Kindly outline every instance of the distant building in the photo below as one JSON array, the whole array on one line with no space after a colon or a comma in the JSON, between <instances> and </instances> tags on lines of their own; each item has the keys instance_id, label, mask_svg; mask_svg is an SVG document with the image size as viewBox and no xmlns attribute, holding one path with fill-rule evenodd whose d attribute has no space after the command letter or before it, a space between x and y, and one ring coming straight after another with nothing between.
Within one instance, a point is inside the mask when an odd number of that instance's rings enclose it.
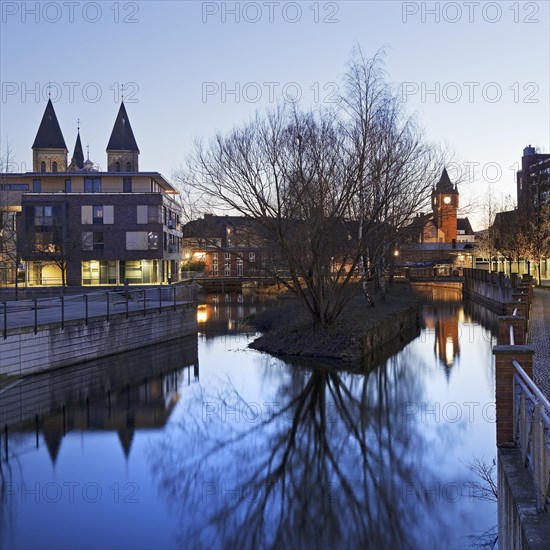
<instances>
[{"instance_id":1,"label":"distant building","mask_svg":"<svg viewBox=\"0 0 550 550\"><path fill-rule=\"evenodd\" d=\"M405 265L432 266L438 265L455 266L453 268L472 267L475 236L468 218L458 218L459 196L457 185L453 185L445 168L440 179L433 190L431 199L432 213L418 215L409 226L400 231L400 262Z\"/></svg>"},{"instance_id":2,"label":"distant building","mask_svg":"<svg viewBox=\"0 0 550 550\"><path fill-rule=\"evenodd\" d=\"M205 213L204 218L189 222L183 228L183 265L185 270L196 271L202 271L207 277L257 277L273 261L273 251L268 239L263 237L260 225L256 220L242 216L219 216Z\"/></svg>"},{"instance_id":3,"label":"distant building","mask_svg":"<svg viewBox=\"0 0 550 550\"><path fill-rule=\"evenodd\" d=\"M517 173L517 200L518 208L522 209L532 207L539 208L550 201L550 154L546 154L538 153L535 148L530 145L524 148L521 163L521 169Z\"/></svg>"},{"instance_id":4,"label":"distant building","mask_svg":"<svg viewBox=\"0 0 550 550\"><path fill-rule=\"evenodd\" d=\"M159 172L139 172L139 151L124 104L120 106L107 147L107 171L102 171L88 157L85 161L79 130L70 164L67 160L68 150L52 103L49 99L33 145L33 172L0 174L0 192L10 193L10 200L17 210L17 242L20 274L28 285L59 285L62 281L62 271L66 270L66 283L72 285L147 284L156 284L178 279L181 250L180 206L177 200L178 192Z\"/></svg>"}]
</instances>

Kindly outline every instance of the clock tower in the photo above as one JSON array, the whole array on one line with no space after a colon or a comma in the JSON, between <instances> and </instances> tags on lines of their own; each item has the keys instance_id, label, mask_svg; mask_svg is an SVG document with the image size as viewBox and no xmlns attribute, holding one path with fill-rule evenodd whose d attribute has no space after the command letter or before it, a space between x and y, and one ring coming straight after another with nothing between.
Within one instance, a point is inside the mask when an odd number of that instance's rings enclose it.
<instances>
[{"instance_id":1,"label":"clock tower","mask_svg":"<svg viewBox=\"0 0 550 550\"><path fill-rule=\"evenodd\" d=\"M457 212L459 205L459 195L456 184L453 186L445 168L438 183L432 192L432 197L433 219L438 230L438 240L442 242L452 242L457 240Z\"/></svg>"}]
</instances>

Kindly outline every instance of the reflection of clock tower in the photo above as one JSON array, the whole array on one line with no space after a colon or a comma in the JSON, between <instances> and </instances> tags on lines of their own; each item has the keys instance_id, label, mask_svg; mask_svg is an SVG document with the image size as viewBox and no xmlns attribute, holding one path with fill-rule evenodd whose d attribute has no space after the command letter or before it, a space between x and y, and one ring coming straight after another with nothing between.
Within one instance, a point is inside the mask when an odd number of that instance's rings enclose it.
<instances>
[{"instance_id":1,"label":"reflection of clock tower","mask_svg":"<svg viewBox=\"0 0 550 550\"><path fill-rule=\"evenodd\" d=\"M434 214L434 221L439 231L440 239L444 242L452 242L457 240L457 212L459 204L459 195L456 184L454 187L445 168L441 177L432 194L432 206Z\"/></svg>"}]
</instances>

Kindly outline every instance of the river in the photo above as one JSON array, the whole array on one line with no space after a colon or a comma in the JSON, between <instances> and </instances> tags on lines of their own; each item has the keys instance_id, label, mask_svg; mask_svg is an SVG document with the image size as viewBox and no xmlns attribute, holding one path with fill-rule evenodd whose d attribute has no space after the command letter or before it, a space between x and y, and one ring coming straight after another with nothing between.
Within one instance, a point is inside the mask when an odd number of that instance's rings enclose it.
<instances>
[{"instance_id":1,"label":"river","mask_svg":"<svg viewBox=\"0 0 550 550\"><path fill-rule=\"evenodd\" d=\"M357 548L471 548L494 542L497 519L496 504L469 466L477 461L491 467L495 456L494 370L492 352L494 316L479 306L462 302L458 290L426 288L422 330L412 339L404 335L384 359L369 359L354 372L317 361L286 361L246 348L255 335L242 320L262 306L255 298L239 296L211 297L198 311L200 334L194 337L19 381L0 392L1 460L0 548L7 548Z\"/></svg>"}]
</instances>

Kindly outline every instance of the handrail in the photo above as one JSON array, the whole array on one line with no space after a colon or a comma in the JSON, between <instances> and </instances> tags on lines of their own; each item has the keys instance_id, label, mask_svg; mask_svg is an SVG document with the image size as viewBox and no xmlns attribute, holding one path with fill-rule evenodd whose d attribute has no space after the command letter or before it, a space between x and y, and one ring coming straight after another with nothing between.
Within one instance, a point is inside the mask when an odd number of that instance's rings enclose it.
<instances>
[{"instance_id":1,"label":"handrail","mask_svg":"<svg viewBox=\"0 0 550 550\"><path fill-rule=\"evenodd\" d=\"M518 373L521 377L523 382L528 388L537 398L550 415L550 403L546 397L542 393L532 380L523 369L517 360L513 360L512 363Z\"/></svg>"},{"instance_id":2,"label":"handrail","mask_svg":"<svg viewBox=\"0 0 550 550\"><path fill-rule=\"evenodd\" d=\"M550 447L547 435L550 430L550 403L536 386L517 361L513 359L512 363L515 369L514 380L514 406L513 411L514 439L520 453L523 466L527 467L537 495L537 509L541 511L550 509L550 470L549 465Z\"/></svg>"}]
</instances>

